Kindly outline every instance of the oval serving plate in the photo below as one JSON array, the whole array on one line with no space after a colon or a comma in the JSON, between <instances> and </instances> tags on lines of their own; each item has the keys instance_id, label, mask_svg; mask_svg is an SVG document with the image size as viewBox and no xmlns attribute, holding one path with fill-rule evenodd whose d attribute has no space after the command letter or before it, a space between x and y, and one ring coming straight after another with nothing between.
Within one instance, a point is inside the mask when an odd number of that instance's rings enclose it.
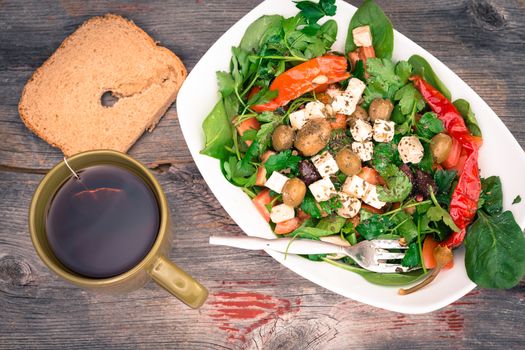
<instances>
[{"instance_id":1,"label":"oval serving plate","mask_svg":"<svg viewBox=\"0 0 525 350\"><path fill-rule=\"evenodd\" d=\"M228 30L207 52L196 65L187 78L180 91L177 100L177 110L183 134L197 167L213 193L227 212L247 235L269 238L275 237L269 226L262 218L245 194L226 180L221 173L218 160L199 154L205 142L201 124L218 100L217 85L215 71L228 69L231 56L231 46L237 46L247 27L259 17L266 14L295 15L298 11L292 1L267 0L251 11ZM469 280L464 265L464 251L461 247L455 253L455 264L453 269L442 272L432 284L417 293L401 296L397 294L398 287L384 287L371 284L356 274L322 262L314 262L291 254L284 260L284 254L266 251L276 260L303 277L331 291L363 303L393 311L412 314L431 312L454 302L477 286ZM435 72L450 90L454 99L463 98L470 102L484 136L484 144L481 150L479 163L482 176L499 175L503 183L504 197L504 208L512 211L520 227L525 227L525 205L511 205L512 199L517 195L525 196L522 177L525 172L525 154L518 143L496 114L491 109L474 91L453 72L432 55L396 30L394 36L394 61L407 59L413 54L421 55L431 64ZM342 1L337 1L337 14L333 17L338 23L338 38L332 49L343 52L348 24L357 8Z\"/></svg>"}]
</instances>

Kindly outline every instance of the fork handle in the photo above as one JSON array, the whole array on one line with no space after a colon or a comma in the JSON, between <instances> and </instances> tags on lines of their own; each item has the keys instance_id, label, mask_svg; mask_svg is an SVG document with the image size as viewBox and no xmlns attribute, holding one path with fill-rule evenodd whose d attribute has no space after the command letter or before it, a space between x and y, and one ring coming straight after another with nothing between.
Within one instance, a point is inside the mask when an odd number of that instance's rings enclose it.
<instances>
[{"instance_id":1,"label":"fork handle","mask_svg":"<svg viewBox=\"0 0 525 350\"><path fill-rule=\"evenodd\" d=\"M234 237L210 236L209 243L213 245L221 245L245 249L252 250L265 250L267 249L279 252L286 252L290 254L327 254L344 253L344 247L327 242L305 239L295 239L289 238L267 239L252 237Z\"/></svg>"}]
</instances>

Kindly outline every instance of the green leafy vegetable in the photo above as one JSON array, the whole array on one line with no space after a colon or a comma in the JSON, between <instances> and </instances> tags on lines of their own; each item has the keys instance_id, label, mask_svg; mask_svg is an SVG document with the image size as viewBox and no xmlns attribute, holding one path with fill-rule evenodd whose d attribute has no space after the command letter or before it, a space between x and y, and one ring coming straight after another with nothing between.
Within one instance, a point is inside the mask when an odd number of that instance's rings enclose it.
<instances>
[{"instance_id":1,"label":"green leafy vegetable","mask_svg":"<svg viewBox=\"0 0 525 350\"><path fill-rule=\"evenodd\" d=\"M358 226L357 224L356 231L363 237L368 240L374 239L383 234L386 234L392 226L393 222L386 217L378 214L375 214L365 220L362 220Z\"/></svg>"},{"instance_id":2,"label":"green leafy vegetable","mask_svg":"<svg viewBox=\"0 0 525 350\"><path fill-rule=\"evenodd\" d=\"M445 130L444 126L442 122L435 113L431 112L425 112L416 124L416 131L418 135L427 139L431 139L435 135Z\"/></svg>"},{"instance_id":3,"label":"green leafy vegetable","mask_svg":"<svg viewBox=\"0 0 525 350\"><path fill-rule=\"evenodd\" d=\"M333 215L322 219L317 223L316 228L330 231L335 234L340 232L344 226L346 222L346 219L342 217L335 215Z\"/></svg>"},{"instance_id":4,"label":"green leafy vegetable","mask_svg":"<svg viewBox=\"0 0 525 350\"><path fill-rule=\"evenodd\" d=\"M306 238L315 239L326 236L333 235L333 232L329 230L326 230L313 227L300 227L291 233L290 235L294 237Z\"/></svg>"},{"instance_id":5,"label":"green leafy vegetable","mask_svg":"<svg viewBox=\"0 0 525 350\"><path fill-rule=\"evenodd\" d=\"M441 207L437 206L436 206L429 208L426 214L430 221L439 222L437 221L442 221L455 232L459 232L460 230L454 222L450 215L446 210Z\"/></svg>"},{"instance_id":6,"label":"green leafy vegetable","mask_svg":"<svg viewBox=\"0 0 525 350\"><path fill-rule=\"evenodd\" d=\"M512 203L512 204L516 204L521 203L522 200L520 195L517 195L514 199Z\"/></svg>"},{"instance_id":7,"label":"green leafy vegetable","mask_svg":"<svg viewBox=\"0 0 525 350\"><path fill-rule=\"evenodd\" d=\"M452 184L457 175L457 171L453 170L438 170L434 175L434 179L438 188L438 193L444 193L442 194L448 193L450 192Z\"/></svg>"},{"instance_id":8,"label":"green leafy vegetable","mask_svg":"<svg viewBox=\"0 0 525 350\"><path fill-rule=\"evenodd\" d=\"M401 265L407 267L412 267L421 266L421 259L418 244L414 242L415 243L411 243L406 251L405 255L401 262Z\"/></svg>"},{"instance_id":9,"label":"green leafy vegetable","mask_svg":"<svg viewBox=\"0 0 525 350\"><path fill-rule=\"evenodd\" d=\"M317 23L318 20L325 16L331 16L335 15L336 9L335 0L320 0L318 4L310 1L302 1L296 2L296 7L301 10L300 14L304 16L308 24L312 24Z\"/></svg>"},{"instance_id":10,"label":"green leafy vegetable","mask_svg":"<svg viewBox=\"0 0 525 350\"><path fill-rule=\"evenodd\" d=\"M278 15L264 15L252 23L247 29L240 43L239 47L246 51L257 52L260 48L262 43L265 42L268 37L271 36L273 31L280 29L283 17Z\"/></svg>"},{"instance_id":11,"label":"green leafy vegetable","mask_svg":"<svg viewBox=\"0 0 525 350\"><path fill-rule=\"evenodd\" d=\"M437 76L428 62L422 57L418 55L414 55L409 58L408 62L412 65L414 74L422 76L425 80L442 93L446 98L450 100L451 96L450 92L441 80Z\"/></svg>"},{"instance_id":12,"label":"green leafy vegetable","mask_svg":"<svg viewBox=\"0 0 525 350\"><path fill-rule=\"evenodd\" d=\"M301 157L292 154L292 150L285 150L285 151L272 155L268 158L264 165L268 174L270 174L274 171L277 171L285 169L290 169L296 172L298 164L301 160Z\"/></svg>"},{"instance_id":13,"label":"green leafy vegetable","mask_svg":"<svg viewBox=\"0 0 525 350\"><path fill-rule=\"evenodd\" d=\"M501 213L503 209L503 197L501 179L497 176L492 176L481 180L481 184L482 190L480 198L483 202L482 207L488 214L493 215Z\"/></svg>"},{"instance_id":14,"label":"green leafy vegetable","mask_svg":"<svg viewBox=\"0 0 525 350\"><path fill-rule=\"evenodd\" d=\"M470 106L469 102L463 99L459 99L453 102L453 103L460 113L464 119L467 126L472 135L481 137L482 134L475 116Z\"/></svg>"},{"instance_id":15,"label":"green leafy vegetable","mask_svg":"<svg viewBox=\"0 0 525 350\"><path fill-rule=\"evenodd\" d=\"M338 197L333 197L326 201L320 202L319 201L319 205L324 212L329 215L336 211L338 209L342 207L342 205Z\"/></svg>"},{"instance_id":16,"label":"green leafy vegetable","mask_svg":"<svg viewBox=\"0 0 525 350\"><path fill-rule=\"evenodd\" d=\"M308 191L305 196L304 200L301 204L301 209L312 217L315 218L320 218L321 216L321 212L318 206L316 201L311 193Z\"/></svg>"},{"instance_id":17,"label":"green leafy vegetable","mask_svg":"<svg viewBox=\"0 0 525 350\"><path fill-rule=\"evenodd\" d=\"M394 43L392 25L390 21L379 6L372 0L365 0L353 16L350 22L345 47L345 52L347 53L356 50L352 30L360 26L369 25L371 30L372 38L372 43L377 57L390 59L392 55Z\"/></svg>"},{"instance_id":18,"label":"green leafy vegetable","mask_svg":"<svg viewBox=\"0 0 525 350\"><path fill-rule=\"evenodd\" d=\"M230 154L225 147L233 145L232 134L232 126L225 111L223 101L219 100L213 109L203 122L203 128L205 135L205 146L200 153L219 159L224 159Z\"/></svg>"},{"instance_id":19,"label":"green leafy vegetable","mask_svg":"<svg viewBox=\"0 0 525 350\"><path fill-rule=\"evenodd\" d=\"M433 159L429 144L423 141L424 155L420 162L416 164L416 166L425 172L430 173L430 175L433 171Z\"/></svg>"},{"instance_id":20,"label":"green leafy vegetable","mask_svg":"<svg viewBox=\"0 0 525 350\"><path fill-rule=\"evenodd\" d=\"M404 84L408 83L409 78L411 75L412 71L412 67L408 61L400 61L396 64L395 71L396 75L398 76L402 84Z\"/></svg>"},{"instance_id":21,"label":"green leafy vegetable","mask_svg":"<svg viewBox=\"0 0 525 350\"><path fill-rule=\"evenodd\" d=\"M381 173L385 173L387 171L390 164L394 164L396 165L400 164L400 160L398 151L394 147L392 143L379 143L375 145L373 152L372 164L377 171Z\"/></svg>"},{"instance_id":22,"label":"green leafy vegetable","mask_svg":"<svg viewBox=\"0 0 525 350\"><path fill-rule=\"evenodd\" d=\"M397 233L403 237L407 243L409 243L416 239L418 234L416 226L411 216L404 211L400 211L395 215L392 218L395 222L397 226Z\"/></svg>"},{"instance_id":23,"label":"green leafy vegetable","mask_svg":"<svg viewBox=\"0 0 525 350\"><path fill-rule=\"evenodd\" d=\"M387 187L383 186L378 186L377 189L378 193L378 197L381 201L388 202L400 202L404 200L411 193L412 189L412 184L409 178L396 166L391 164L381 171L377 170L380 174L385 180Z\"/></svg>"},{"instance_id":24,"label":"green leafy vegetable","mask_svg":"<svg viewBox=\"0 0 525 350\"><path fill-rule=\"evenodd\" d=\"M419 92L412 84L407 84L397 91L394 97L395 100L399 102L400 111L406 115L413 113L413 111L421 111L425 106L425 102L423 98Z\"/></svg>"},{"instance_id":25,"label":"green leafy vegetable","mask_svg":"<svg viewBox=\"0 0 525 350\"><path fill-rule=\"evenodd\" d=\"M356 273L363 277L364 279L373 284L384 286L401 286L413 283L421 279L426 274L421 270L419 270L401 274L402 273L390 273L386 274L372 272L358 267L343 263L331 260L327 258L322 258L323 261L346 270Z\"/></svg>"},{"instance_id":26,"label":"green leafy vegetable","mask_svg":"<svg viewBox=\"0 0 525 350\"><path fill-rule=\"evenodd\" d=\"M465 259L465 264L468 276L475 283L484 288L511 288L517 285L525 275L525 239L522 231L509 210L491 217L483 212L478 212L478 218L468 229L465 241L466 252Z\"/></svg>"}]
</instances>

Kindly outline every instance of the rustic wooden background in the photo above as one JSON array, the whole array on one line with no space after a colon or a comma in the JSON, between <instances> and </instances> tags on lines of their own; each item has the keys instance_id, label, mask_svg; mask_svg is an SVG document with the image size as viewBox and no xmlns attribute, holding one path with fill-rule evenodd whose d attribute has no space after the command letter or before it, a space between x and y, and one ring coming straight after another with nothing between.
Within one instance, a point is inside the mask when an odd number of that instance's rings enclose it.
<instances>
[{"instance_id":1,"label":"rustic wooden background","mask_svg":"<svg viewBox=\"0 0 525 350\"><path fill-rule=\"evenodd\" d=\"M210 233L242 234L211 194L193 162L181 134L175 108L171 107L154 132L143 136L129 153L150 166L166 191L172 212L176 241L172 256L180 265L203 282L210 290L209 302L199 310L190 310L151 282L141 290L122 296L93 295L60 280L39 261L30 242L26 218L31 195L47 170L61 160L61 154L27 130L17 115L17 104L23 86L32 73L80 23L92 16L112 12L127 16L182 58L190 70L213 42L234 23L256 5L257 1L227 0L108 2L104 1L0 1L0 348L73 348L77 349L136 348L216 349L223 348L249 349L448 348L525 348L525 333L521 330L525 312L525 282L509 291L475 290L454 304L432 314L407 316L373 308L336 295L294 274L262 252L249 252L226 248L208 248L207 239ZM380 0L381 4L399 30L433 53L476 90L500 116L521 144L525 146L525 78L523 66L525 59L525 2L521 0L421 0L406 2Z\"/></svg>"}]
</instances>

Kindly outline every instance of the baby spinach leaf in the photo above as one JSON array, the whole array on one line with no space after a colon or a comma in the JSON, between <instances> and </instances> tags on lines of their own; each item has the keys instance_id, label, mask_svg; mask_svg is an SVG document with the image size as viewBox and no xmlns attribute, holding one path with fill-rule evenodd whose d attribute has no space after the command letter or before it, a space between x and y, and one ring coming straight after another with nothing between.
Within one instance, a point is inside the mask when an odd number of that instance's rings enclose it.
<instances>
[{"instance_id":1,"label":"baby spinach leaf","mask_svg":"<svg viewBox=\"0 0 525 350\"><path fill-rule=\"evenodd\" d=\"M488 214L493 215L501 213L503 209L503 197L501 179L497 176L492 176L481 180L482 192L480 198L483 202L482 207Z\"/></svg>"},{"instance_id":2,"label":"baby spinach leaf","mask_svg":"<svg viewBox=\"0 0 525 350\"><path fill-rule=\"evenodd\" d=\"M234 92L235 88L235 82L232 77L229 73L223 71L219 71L215 73L217 78L219 91L223 97L226 97L230 95Z\"/></svg>"},{"instance_id":3,"label":"baby spinach leaf","mask_svg":"<svg viewBox=\"0 0 525 350\"><path fill-rule=\"evenodd\" d=\"M438 193L440 193L445 194L450 192L452 184L457 175L457 171L453 170L438 170L434 175L434 179L438 188Z\"/></svg>"},{"instance_id":4,"label":"baby spinach leaf","mask_svg":"<svg viewBox=\"0 0 525 350\"><path fill-rule=\"evenodd\" d=\"M252 23L247 29L240 43L239 47L244 50L251 52L256 52L260 50L261 45L267 38L281 30L281 24L283 17L279 15L264 15Z\"/></svg>"},{"instance_id":5,"label":"baby spinach leaf","mask_svg":"<svg viewBox=\"0 0 525 350\"><path fill-rule=\"evenodd\" d=\"M372 43L377 57L390 59L392 55L394 43L393 34L393 30L391 22L379 6L372 0L365 0L353 16L350 22L345 47L345 52L347 53L355 50L356 48L353 37L352 30L360 26L369 25L371 30L372 38Z\"/></svg>"},{"instance_id":6,"label":"baby spinach leaf","mask_svg":"<svg viewBox=\"0 0 525 350\"><path fill-rule=\"evenodd\" d=\"M312 217L315 218L319 218L321 217L321 213L316 201L315 200L312 194L308 191L307 192L303 201L301 204L301 209Z\"/></svg>"},{"instance_id":7,"label":"baby spinach leaf","mask_svg":"<svg viewBox=\"0 0 525 350\"><path fill-rule=\"evenodd\" d=\"M229 154L225 146L230 146L233 144L232 135L232 126L227 116L222 99L217 102L217 103L213 109L204 121L202 127L205 134L205 147L200 152L200 153L219 159L225 159Z\"/></svg>"},{"instance_id":8,"label":"baby spinach leaf","mask_svg":"<svg viewBox=\"0 0 525 350\"><path fill-rule=\"evenodd\" d=\"M425 138L430 139L435 135L445 130L444 126L442 122L435 113L431 112L426 112L420 119L416 124L416 131L418 135Z\"/></svg>"},{"instance_id":9,"label":"baby spinach leaf","mask_svg":"<svg viewBox=\"0 0 525 350\"><path fill-rule=\"evenodd\" d=\"M418 244L414 242L415 243L411 243L406 251L405 255L401 262L401 265L405 267L412 267L421 266L421 259L419 251Z\"/></svg>"},{"instance_id":10,"label":"baby spinach leaf","mask_svg":"<svg viewBox=\"0 0 525 350\"><path fill-rule=\"evenodd\" d=\"M412 65L413 69L413 74L422 76L425 80L442 93L446 98L450 100L451 96L450 92L441 80L437 76L428 62L422 57L418 55L414 55L409 58L408 62Z\"/></svg>"},{"instance_id":11,"label":"baby spinach leaf","mask_svg":"<svg viewBox=\"0 0 525 350\"><path fill-rule=\"evenodd\" d=\"M268 159L264 164L265 167L268 174L270 174L274 171L277 171L290 168L293 172L297 170L298 163L301 161L301 157L292 154L292 150L285 150L285 151L272 155Z\"/></svg>"},{"instance_id":12,"label":"baby spinach leaf","mask_svg":"<svg viewBox=\"0 0 525 350\"><path fill-rule=\"evenodd\" d=\"M383 234L387 233L390 228L392 227L393 223L389 218L376 214L375 214L364 220L363 219L357 227L356 226L356 231L367 240L371 240Z\"/></svg>"},{"instance_id":13,"label":"baby spinach leaf","mask_svg":"<svg viewBox=\"0 0 525 350\"><path fill-rule=\"evenodd\" d=\"M484 288L511 288L517 285L525 275L525 239L522 231L509 210L494 216L490 216L480 211L477 219L468 229L465 241L466 252L465 257L465 264L468 276L475 283Z\"/></svg>"},{"instance_id":14,"label":"baby spinach leaf","mask_svg":"<svg viewBox=\"0 0 525 350\"><path fill-rule=\"evenodd\" d=\"M423 271L419 270L406 273L377 273L369 271L359 267L335 261L331 260L327 258L322 258L323 261L330 264L355 273L361 275L364 279L373 284L384 286L401 286L405 285L410 284L419 280L425 275Z\"/></svg>"},{"instance_id":15,"label":"baby spinach leaf","mask_svg":"<svg viewBox=\"0 0 525 350\"><path fill-rule=\"evenodd\" d=\"M313 239L326 236L332 235L334 234L333 232L329 230L321 229L314 227L300 227L291 233L290 235L294 237L295 236L302 238L313 238Z\"/></svg>"},{"instance_id":16,"label":"baby spinach leaf","mask_svg":"<svg viewBox=\"0 0 525 350\"><path fill-rule=\"evenodd\" d=\"M512 203L514 206L514 204L518 204L521 203L521 199L522 200L520 195L517 195L514 199Z\"/></svg>"},{"instance_id":17,"label":"baby spinach leaf","mask_svg":"<svg viewBox=\"0 0 525 350\"><path fill-rule=\"evenodd\" d=\"M453 103L460 113L465 121L468 128L472 135L481 137L482 134L475 116L471 109L469 102L463 99L459 99L453 102Z\"/></svg>"}]
</instances>

